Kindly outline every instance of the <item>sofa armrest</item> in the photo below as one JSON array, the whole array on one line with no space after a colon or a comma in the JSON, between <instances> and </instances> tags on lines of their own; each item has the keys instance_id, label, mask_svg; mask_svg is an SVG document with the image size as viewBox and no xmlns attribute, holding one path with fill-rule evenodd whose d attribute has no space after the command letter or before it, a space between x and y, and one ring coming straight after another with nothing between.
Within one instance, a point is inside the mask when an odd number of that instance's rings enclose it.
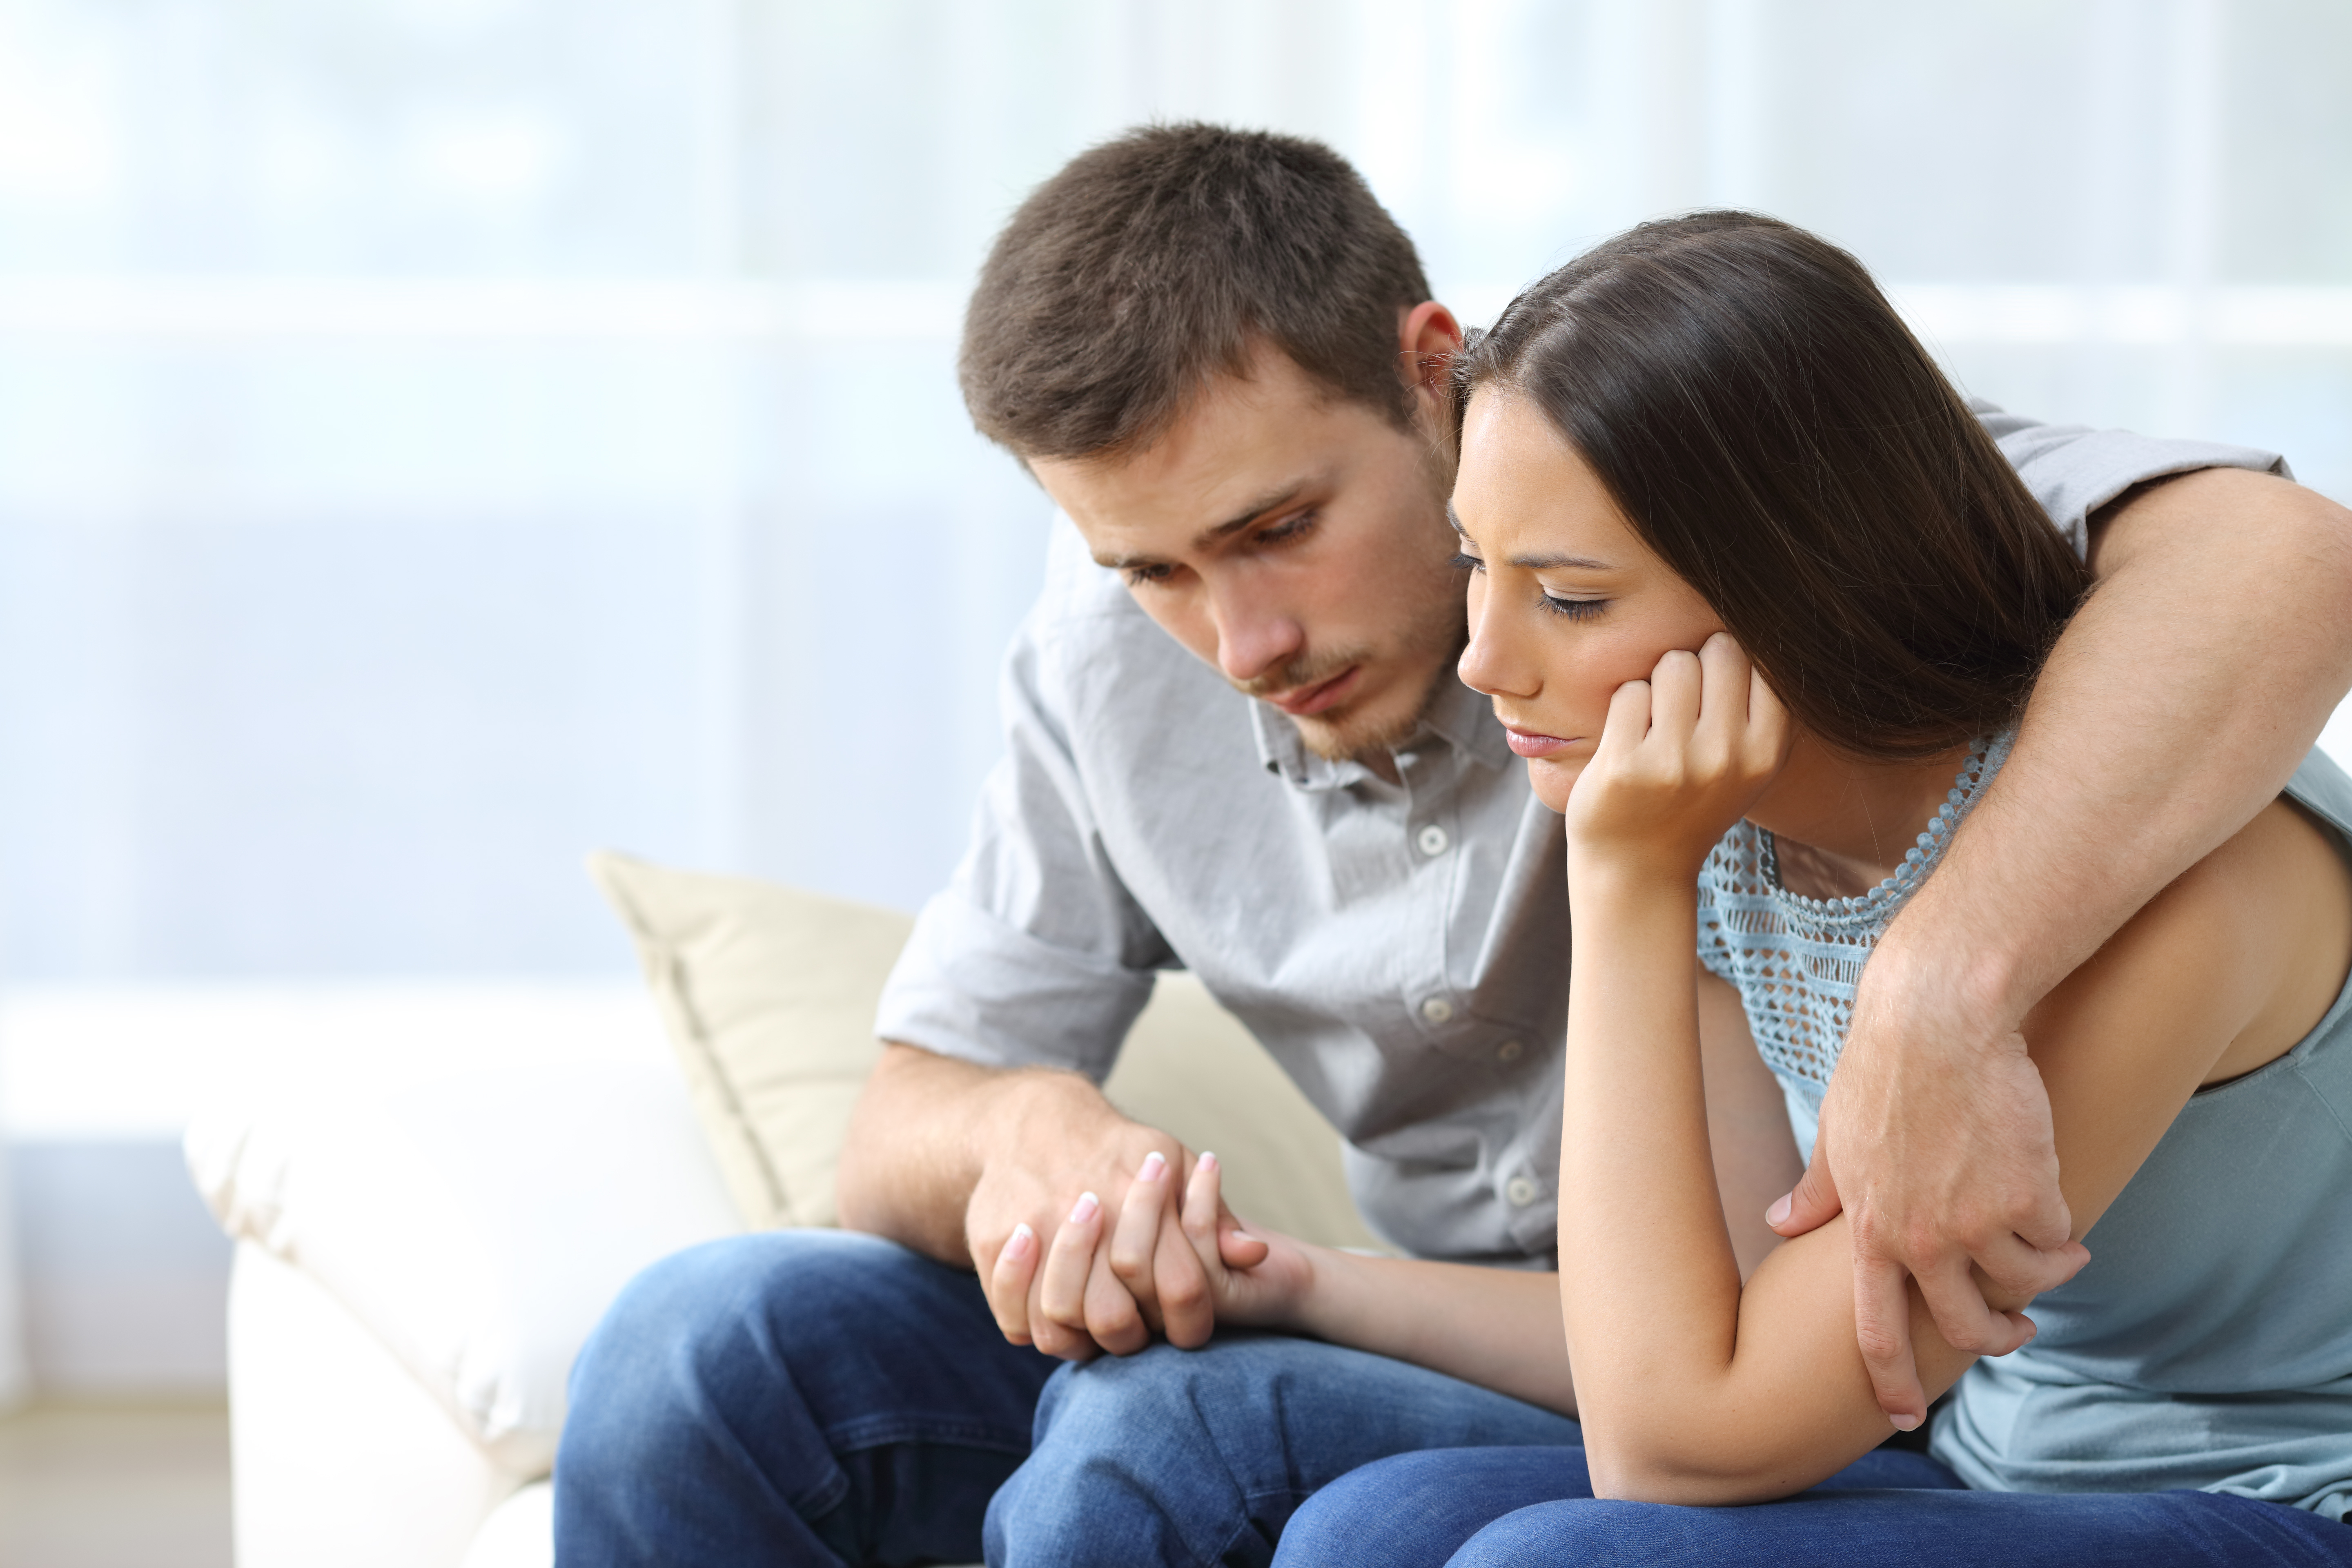
<instances>
[{"instance_id":1,"label":"sofa armrest","mask_svg":"<svg viewBox=\"0 0 2352 1568\"><path fill-rule=\"evenodd\" d=\"M525 1477L547 1472L565 1414L565 1380L577 1350L626 1279L656 1258L740 1227L674 1070L662 1064L600 1061L502 1068L373 1094L310 1095L198 1117L184 1141L191 1173L226 1231L298 1268L322 1287L404 1366L504 1471Z\"/></svg>"}]
</instances>

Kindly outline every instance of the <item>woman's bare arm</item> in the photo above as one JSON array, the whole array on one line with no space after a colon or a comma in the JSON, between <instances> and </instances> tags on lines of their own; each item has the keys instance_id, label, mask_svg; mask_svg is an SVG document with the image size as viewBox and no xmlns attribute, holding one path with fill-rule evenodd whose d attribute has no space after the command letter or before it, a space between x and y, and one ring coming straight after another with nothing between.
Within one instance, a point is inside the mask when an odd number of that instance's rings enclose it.
<instances>
[{"instance_id":1,"label":"woman's bare arm","mask_svg":"<svg viewBox=\"0 0 2352 1568\"><path fill-rule=\"evenodd\" d=\"M1988 1351L2006 1344L1969 1281L1971 1260L2045 1289L2065 1276L2061 1259L2021 1253L2014 1237L2052 1244L2069 1227L2049 1140L2049 1118L2021 1058L2019 1022L2155 892L2229 837L2278 792L2352 680L2352 620L2340 612L2352 588L2352 511L2284 479L2234 469L2203 469L2138 488L2093 518L2091 558L2100 584L2053 650L2008 765L1958 835L1941 871L1894 922L1864 979L1843 1058L1830 1089L1811 1171L1792 1192L1781 1231L1794 1236L1845 1207L1868 1240L1857 1284L1881 1349L1875 1377L1888 1412L1924 1410L1897 1329L1906 1276L1925 1280L1944 1334Z\"/></svg>"},{"instance_id":2,"label":"woman's bare arm","mask_svg":"<svg viewBox=\"0 0 2352 1568\"><path fill-rule=\"evenodd\" d=\"M1742 1289L1714 1196L1703 1111L1696 1104L1699 1007L1671 994L1693 924L1691 896L1659 879L1571 871L1578 962L1571 994L1562 1187L1585 1200L1562 1206L1562 1249L1580 1263L1563 1281L1563 1309L1596 1489L1603 1495L1689 1503L1731 1503L1784 1495L1817 1482L1884 1439L1888 1429L1856 1342L1850 1241L1843 1218L1782 1246ZM2309 821L2281 803L2174 883L2030 1016L2025 1032L2052 1104L2064 1190L2078 1241L2114 1201L2200 1083L2248 1070L2290 1048L2327 1008L2352 953L2352 880ZM1940 1393L1973 1359L1944 1342L1914 1289L1909 1307L1923 1382ZM1710 1008L1710 1034L1728 1016Z\"/></svg>"},{"instance_id":3,"label":"woman's bare arm","mask_svg":"<svg viewBox=\"0 0 2352 1568\"><path fill-rule=\"evenodd\" d=\"M1307 1295L1289 1326L1325 1339L1402 1359L1573 1415L1578 1412L1562 1325L1559 1279L1481 1268L1345 1255L1313 1250L1318 1289ZM1738 999L1721 985L1700 1001L1701 1016L1714 1027L1703 1057L1701 1090L1717 1213L1725 1215L1737 1273L1746 1279L1782 1243L1763 1221L1765 1206L1801 1171L1781 1091L1748 1037ZM1581 1267L1575 1255L1563 1251L1563 1268Z\"/></svg>"},{"instance_id":4,"label":"woman's bare arm","mask_svg":"<svg viewBox=\"0 0 2352 1568\"><path fill-rule=\"evenodd\" d=\"M1562 1326L1560 1281L1555 1273L1355 1255L1257 1230L1253 1233L1268 1249L1263 1263L1238 1269L1225 1264L1214 1224L1220 1179L1213 1155L1202 1155L1183 1201L1184 1227L1209 1275L1217 1322L1278 1328L1402 1360L1573 1416L1579 1412ZM1780 1090L1739 1026L1737 1036L1717 1036L1704 1066L1703 1110L1716 1162L1717 1212L1742 1215L1730 1233L1738 1271L1746 1275L1781 1242L1761 1221L1765 1206L1801 1170ZM1082 1293L1080 1259L1104 1241L1116 1255L1124 1232L1139 1245L1162 1201L1163 1165L1129 1187L1117 1210L1064 1223L1043 1253L1034 1246L1000 1252L990 1279L992 1300L1026 1300L1034 1282L1047 1308ZM1728 1018L1738 1026L1738 1003L1732 998Z\"/></svg>"}]
</instances>

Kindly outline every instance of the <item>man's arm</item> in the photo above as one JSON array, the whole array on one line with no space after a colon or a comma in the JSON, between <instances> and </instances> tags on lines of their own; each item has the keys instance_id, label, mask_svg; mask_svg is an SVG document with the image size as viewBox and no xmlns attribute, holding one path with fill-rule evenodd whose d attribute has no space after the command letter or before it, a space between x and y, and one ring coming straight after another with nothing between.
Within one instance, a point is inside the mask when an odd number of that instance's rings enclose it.
<instances>
[{"instance_id":1,"label":"man's arm","mask_svg":"<svg viewBox=\"0 0 2352 1568\"><path fill-rule=\"evenodd\" d=\"M1148 1155L1157 1151L1177 1171L1189 1169L1187 1152L1172 1138L1123 1117L1081 1074L1050 1069L989 1068L889 1042L856 1109L838 1171L837 1197L843 1226L890 1237L951 1266L976 1268L984 1281L992 1279L998 1254L1019 1225L1027 1225L1033 1237L1053 1237L1083 1192L1118 1205ZM1187 1348L1205 1342L1213 1325L1205 1277L1175 1223L1163 1226L1152 1268L1113 1273L1107 1248L1096 1260L1080 1312L1058 1321L1036 1307L1014 1314L1014 1304L992 1302L1002 1318L1024 1318L1030 1342L1047 1353L1080 1360L1098 1347L1124 1354L1142 1348L1155 1327Z\"/></svg>"},{"instance_id":2,"label":"man's arm","mask_svg":"<svg viewBox=\"0 0 2352 1568\"><path fill-rule=\"evenodd\" d=\"M2075 1267L2059 1248L2069 1232L2046 1097L2018 1030L2024 1016L2167 884L2232 835L2279 793L2352 679L2352 512L2284 479L2233 468L2193 471L2129 491L2094 521L2091 557L2099 583L2051 655L2007 765L1958 833L1944 864L1893 924L1864 973L1845 1050L1828 1090L1811 1168L1772 1218L1784 1237L1812 1229L1843 1207L1854 1236L1858 1336L1883 1407L1903 1426L1926 1409L1909 1348L1905 1275L1916 1276L1947 1341L1965 1352L2005 1354L2021 1337L1986 1307L1970 1263L2003 1289L2029 1295L2063 1281Z\"/></svg>"}]
</instances>

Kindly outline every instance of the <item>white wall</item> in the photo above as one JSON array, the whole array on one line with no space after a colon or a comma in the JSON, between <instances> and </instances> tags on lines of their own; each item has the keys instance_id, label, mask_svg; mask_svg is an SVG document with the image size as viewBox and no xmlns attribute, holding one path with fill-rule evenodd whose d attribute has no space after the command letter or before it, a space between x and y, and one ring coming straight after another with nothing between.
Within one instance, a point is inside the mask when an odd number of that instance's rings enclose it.
<instances>
[{"instance_id":1,"label":"white wall","mask_svg":"<svg viewBox=\"0 0 2352 1568\"><path fill-rule=\"evenodd\" d=\"M2331 0L2051 0L1953 6L1860 0L367 0L307 8L246 0L0 0L0 977L23 1005L0 1015L0 1124L47 1152L43 1203L96 1202L107 1183L68 1152L152 1145L179 1104L155 1085L231 1076L239 1048L204 999L401 991L629 984L628 952L578 868L599 844L911 907L947 874L994 742L993 660L1036 583L1045 511L1032 486L966 428L950 374L961 296L987 238L1022 193L1081 146L1145 117L1201 115L1322 135L1349 154L1423 244L1439 290L1475 321L1578 247L1645 215L1702 204L1755 205L1823 229L1876 268L1969 390L2041 415L2280 447L2310 483L2352 500L2352 18ZM398 1051L360 1009L286 1047L331 1063ZM138 1018L142 1069L62 1043Z\"/></svg>"},{"instance_id":2,"label":"white wall","mask_svg":"<svg viewBox=\"0 0 2352 1568\"><path fill-rule=\"evenodd\" d=\"M993 227L1026 187L1086 142L1148 115L1203 114L1319 133L1349 153L1423 244L1440 290L1476 320L1550 264L1641 215L1710 201L1759 205L1824 228L1880 270L1969 389L2039 414L2279 446L2314 484L2352 497L2352 13L2323 0L2071 0L1957 7L1856 0L1460 0L1450 4L722 0L379 0L323 9L208 0L127 8L0 0L0 973L50 982L623 973L627 956L576 868L579 851L606 842L909 907L946 874L994 742L993 658L1035 584L1044 509L1026 479L967 430L950 374L962 289Z\"/></svg>"}]
</instances>

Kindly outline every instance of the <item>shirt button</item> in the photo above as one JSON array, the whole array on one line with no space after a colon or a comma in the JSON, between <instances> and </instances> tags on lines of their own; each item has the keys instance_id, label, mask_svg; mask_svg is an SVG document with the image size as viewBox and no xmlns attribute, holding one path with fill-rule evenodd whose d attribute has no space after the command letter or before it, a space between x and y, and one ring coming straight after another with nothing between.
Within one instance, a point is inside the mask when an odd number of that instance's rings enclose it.
<instances>
[{"instance_id":1,"label":"shirt button","mask_svg":"<svg viewBox=\"0 0 2352 1568\"><path fill-rule=\"evenodd\" d=\"M1423 1000L1419 1010L1423 1018L1431 1024L1444 1024L1453 1016L1454 1009L1450 1002L1443 997L1433 996Z\"/></svg>"},{"instance_id":2,"label":"shirt button","mask_svg":"<svg viewBox=\"0 0 2352 1568\"><path fill-rule=\"evenodd\" d=\"M1531 1179L1523 1175L1510 1179L1504 1193L1511 1205L1523 1207L1532 1204L1538 1195L1537 1184Z\"/></svg>"},{"instance_id":3,"label":"shirt button","mask_svg":"<svg viewBox=\"0 0 2352 1568\"><path fill-rule=\"evenodd\" d=\"M1424 856L1433 858L1444 852L1450 842L1449 837L1442 826L1433 824L1423 826L1417 837L1418 847Z\"/></svg>"},{"instance_id":4,"label":"shirt button","mask_svg":"<svg viewBox=\"0 0 2352 1568\"><path fill-rule=\"evenodd\" d=\"M1498 1048L1496 1054L1499 1060L1506 1063L1516 1061L1523 1053L1524 1047L1521 1041L1515 1039L1504 1041Z\"/></svg>"}]
</instances>

